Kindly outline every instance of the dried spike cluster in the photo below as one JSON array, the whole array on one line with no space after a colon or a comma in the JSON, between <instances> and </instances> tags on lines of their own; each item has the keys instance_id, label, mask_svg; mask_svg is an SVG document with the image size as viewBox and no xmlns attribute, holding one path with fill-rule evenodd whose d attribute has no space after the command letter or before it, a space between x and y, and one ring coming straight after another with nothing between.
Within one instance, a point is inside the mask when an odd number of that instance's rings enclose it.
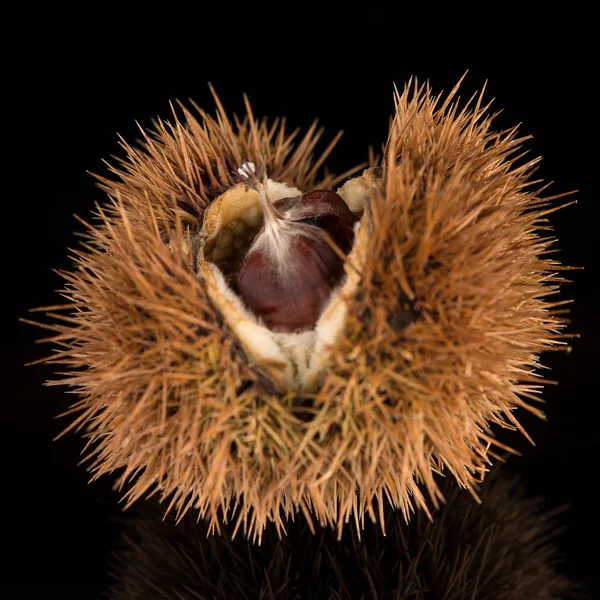
<instances>
[{"instance_id":1,"label":"dried spike cluster","mask_svg":"<svg viewBox=\"0 0 600 600\"><path fill-rule=\"evenodd\" d=\"M439 496L434 474L440 469L448 469L462 485L473 491L494 456L488 446L497 444L490 429L490 423L524 432L512 411L522 407L542 417L543 413L527 401L538 402L543 380L537 372L540 351L564 348L562 302L548 302L564 279L556 274L564 267L546 256L555 239L542 235L553 198L541 198L529 176L538 159L516 166L522 142L515 130L500 133L490 130L491 118L479 99L458 111L457 86L442 104L426 87L416 88L412 98L409 88L396 97L396 110L384 159L383 185L367 205L371 232L359 295L353 306L331 368L332 373L316 396L320 415L308 426L316 436L328 424L332 450L326 467L320 463L319 469L345 473L343 478L329 480L330 494L340 498L341 517L362 513L362 506L372 513L374 496L380 503L384 495L407 514L414 506L424 507L420 482L434 499ZM360 501L354 506L353 485L358 484Z\"/></svg>"},{"instance_id":2,"label":"dried spike cluster","mask_svg":"<svg viewBox=\"0 0 600 600\"><path fill-rule=\"evenodd\" d=\"M113 198L118 196L129 208L128 215L134 223L139 214L147 214L149 207L161 207L165 212L163 226L170 230L177 215L185 226L200 227L204 210L217 196L240 181L238 170L243 163L250 162L260 165L273 179L304 189L318 187L329 188L360 169L363 164L339 176L328 174L318 180L317 174L343 133L338 133L319 156L314 157L314 151L324 132L315 121L298 142L300 128L287 133L285 118L275 118L271 124L266 119L256 120L246 97L247 114L242 120L235 116L232 123L219 100L213 91L218 110L217 117L213 117L193 103L199 119L184 106L180 106L185 120L181 122L173 108L174 123L158 119L154 124L154 130L149 132L140 127L143 139L139 147L134 147L121 138L120 144L126 156L118 160L118 166L108 165L110 171L117 179L96 176L104 190Z\"/></svg>"},{"instance_id":3,"label":"dried spike cluster","mask_svg":"<svg viewBox=\"0 0 600 600\"><path fill-rule=\"evenodd\" d=\"M296 148L281 124L255 120L249 108L246 119L230 123L220 103L217 120L200 110L200 122L186 109L184 122L158 122L140 150L124 145L127 156L114 171L117 181L101 180L112 201L99 212L71 273L65 273L67 306L51 315L59 352L50 359L71 369L59 383L73 386L82 399L73 408L80 413L73 425L87 432L94 477L121 469L118 481L129 502L158 492L181 515L193 507L216 529L229 520L259 542L268 520L282 533L286 519L298 511L341 530L349 518L362 527L365 515L384 524L383 507L388 501L408 516L416 508L427 510L426 491L436 504L441 497L434 474L445 469L473 493L493 457L491 424L521 429L512 411L521 407L542 414L527 401L537 399L542 380L536 372L539 352L564 347L560 303L547 300L558 289L560 264L546 256L553 240L542 235L552 198L541 198L530 177L535 160L519 166L516 156L523 140L515 132L495 133L480 99L459 111L455 88L442 104L423 86L396 95L396 112L381 168L372 171L373 184L363 218L369 231L359 285L321 385L315 394L299 397L277 393L258 366L249 361L210 300L203 279L197 274L194 254L205 208L234 182L239 165L263 158L270 177L304 189L316 185L315 176L331 146L314 162L312 156L318 135L313 126ZM328 177L317 185L331 188L340 178Z\"/></svg>"},{"instance_id":4,"label":"dried spike cluster","mask_svg":"<svg viewBox=\"0 0 600 600\"><path fill-rule=\"evenodd\" d=\"M190 513L176 527L172 519L162 523L158 515L147 510L131 520L122 537L121 548L113 558L113 584L110 597L116 600L141 600L146 598L217 599L285 599L305 598L347 600L353 598L380 599L515 600L528 597L543 600L568 597L576 589L558 572L556 551L550 540L557 534L553 514L545 512L542 499L526 499L516 481L495 478L487 481L482 492L483 505L477 505L448 480L443 486L448 495L448 504L436 515L433 523L421 514L406 524L398 512L386 511L386 537L377 525L367 524L361 541L354 530L346 531L339 542L331 530L320 530L314 536L302 520L291 525L287 538L280 539L272 526L268 527L260 548L238 537L232 540L230 527L220 536L206 536L206 526L197 523Z\"/></svg>"}]
</instances>

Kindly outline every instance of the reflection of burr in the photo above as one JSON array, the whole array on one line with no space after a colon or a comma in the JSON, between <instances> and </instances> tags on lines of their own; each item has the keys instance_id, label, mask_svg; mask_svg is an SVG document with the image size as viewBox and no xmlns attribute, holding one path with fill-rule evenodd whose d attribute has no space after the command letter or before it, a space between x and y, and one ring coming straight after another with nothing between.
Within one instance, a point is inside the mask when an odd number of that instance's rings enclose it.
<instances>
[{"instance_id":1,"label":"reflection of burr","mask_svg":"<svg viewBox=\"0 0 600 600\"><path fill-rule=\"evenodd\" d=\"M524 498L518 484L494 476L483 485L481 505L474 504L468 494L445 481L442 487L448 494L448 504L435 513L433 523L420 512L406 525L400 512L385 511L386 536L374 523L367 523L359 541L355 529L347 529L339 542L331 529L319 529L313 536L303 519L287 524L287 536L279 539L272 524L265 530L262 547L258 547L238 536L231 540L231 527L225 527L222 535L206 537L206 525L198 524L190 512L177 526L171 518L162 523L159 511L146 510L130 520L130 529L124 534L121 549L114 558L112 600L140 600L148 598L213 599L237 598L320 599L383 598L509 600L532 598L543 600L568 596L569 584L557 571L555 551L548 539L554 536L555 525L549 516L541 512L542 500Z\"/></svg>"},{"instance_id":2,"label":"reflection of burr","mask_svg":"<svg viewBox=\"0 0 600 600\"><path fill-rule=\"evenodd\" d=\"M326 156L312 160L318 135L313 127L297 144L279 122L271 126L252 117L231 123L220 105L217 120L200 111L201 123L186 110L184 122L160 123L140 150L124 145L128 157L114 171L117 181L101 180L112 199L90 231L72 272L65 274L69 316L53 315L59 352L51 359L72 369L64 380L81 394L76 423L88 433L95 476L118 470L129 502L156 491L182 513L193 507L216 529L227 519L259 541L266 522L274 521L279 529L297 511L338 528L351 519L359 525L386 500L408 515L441 499L434 474L442 469L472 491L493 458L491 424L520 429L514 410L521 407L542 414L527 401L537 398L541 380L536 372L539 352L564 346L560 303L547 300L558 289L560 265L546 254L553 240L542 235L551 203L530 186L529 175L535 162L518 163L521 141L514 132L495 133L480 100L459 111L455 90L444 100L434 99L426 88L396 96L396 112L382 161L354 177L315 179ZM282 213L284 222L316 189L321 193L317 212L300 225L320 230L305 255L330 252L336 274L327 285L310 286L322 296L304 319L269 324L246 297L239 274L253 259L247 255L271 208ZM319 222L326 204L337 215L326 228ZM289 263L277 261L278 274ZM285 314L285 297L276 309Z\"/></svg>"}]
</instances>

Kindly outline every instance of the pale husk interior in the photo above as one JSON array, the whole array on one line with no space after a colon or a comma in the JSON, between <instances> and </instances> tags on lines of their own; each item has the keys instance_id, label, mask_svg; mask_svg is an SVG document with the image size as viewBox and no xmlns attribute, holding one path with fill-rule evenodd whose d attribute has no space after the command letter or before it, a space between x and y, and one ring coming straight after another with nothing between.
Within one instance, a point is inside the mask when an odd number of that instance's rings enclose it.
<instances>
[{"instance_id":1,"label":"pale husk interior","mask_svg":"<svg viewBox=\"0 0 600 600\"><path fill-rule=\"evenodd\" d=\"M247 219L246 215L252 214L260 207L257 191L242 183L232 188L216 199L206 211L197 258L198 271L204 279L209 296L244 349L249 359L269 377L280 393L306 394L314 392L319 386L331 352L335 349L337 339L342 335L349 303L356 293L364 259L368 226L365 222L357 222L354 246L346 261L344 281L332 292L331 298L313 330L287 333L270 331L245 305L230 287L218 267L211 259L212 254L210 250L217 242L221 233L232 224ZM342 196L358 215L364 213L364 202L370 187L370 171L344 184ZM267 186L269 201L275 202L282 197L300 195L300 190L270 181Z\"/></svg>"}]
</instances>

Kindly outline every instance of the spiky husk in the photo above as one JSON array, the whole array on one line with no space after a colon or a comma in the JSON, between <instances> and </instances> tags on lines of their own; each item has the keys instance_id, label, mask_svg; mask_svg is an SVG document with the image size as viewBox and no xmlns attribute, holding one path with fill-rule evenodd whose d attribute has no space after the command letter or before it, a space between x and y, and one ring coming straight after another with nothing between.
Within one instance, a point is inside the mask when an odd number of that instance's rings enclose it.
<instances>
[{"instance_id":1,"label":"spiky husk","mask_svg":"<svg viewBox=\"0 0 600 600\"><path fill-rule=\"evenodd\" d=\"M232 539L230 526L219 536L207 536L206 526L196 523L191 512L176 526L171 518L164 522L148 508L130 521L121 541L121 547L113 559L113 584L110 598L114 600L171 599L287 599L300 598L349 600L353 598L411 600L440 599L515 600L519 598L551 599L564 597L572 588L558 570L556 550L551 541L557 530L552 514L543 511L543 500L526 498L516 481L493 476L482 492L483 505L476 505L466 492L445 484L450 500L431 523L421 512L406 525L399 511L386 510L386 537L377 525L368 523L360 541L355 529L346 530L339 542L331 529L321 529L313 536L304 520L289 525L288 537L280 539L272 525L268 526L260 548L239 537Z\"/></svg>"},{"instance_id":2,"label":"spiky husk","mask_svg":"<svg viewBox=\"0 0 600 600\"><path fill-rule=\"evenodd\" d=\"M52 312L59 350L52 360L71 367L62 382L75 388L81 399L74 409L80 413L72 426L84 428L89 439L94 477L121 469L118 481L130 502L158 491L181 515L194 506L213 531L231 519L257 540L270 519L281 533L285 519L299 510L339 529L352 517L358 527L366 515L383 522L383 505L388 501L408 515L414 508L426 508L427 492L436 506L441 496L433 473L445 469L472 492L490 463L491 424L521 429L512 411L521 406L541 415L526 402L537 399L541 381L536 371L540 351L562 347L560 306L546 299L557 291L559 263L546 257L553 240L543 234L551 198L542 199L529 180L534 162L514 165L522 141L515 132L493 133L490 116L478 100L459 111L455 89L442 104L425 88L408 89L396 97L396 113L380 171L381 179L365 206L370 233L359 290L350 307L348 320L319 391L311 398L281 397L250 362L223 322L189 256L180 250L185 238L191 246L206 207L235 181L235 169L244 161L265 158L269 177L303 188L334 186L336 180L314 181L322 160L311 159L317 136L313 127L296 149L281 125L256 121L250 112L243 122L230 123L220 105L217 120L200 111L201 121L185 110L185 122L159 123L140 150L124 145L128 156L114 172L117 181L101 180L112 201L99 212L71 273L65 273L68 314Z\"/></svg>"}]
</instances>

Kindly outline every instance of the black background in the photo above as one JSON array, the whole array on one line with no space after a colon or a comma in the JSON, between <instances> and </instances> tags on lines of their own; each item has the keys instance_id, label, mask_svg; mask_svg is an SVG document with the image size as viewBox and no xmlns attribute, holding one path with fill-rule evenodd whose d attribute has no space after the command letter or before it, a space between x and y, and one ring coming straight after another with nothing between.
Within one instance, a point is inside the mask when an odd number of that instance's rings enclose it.
<instances>
[{"instance_id":1,"label":"black background","mask_svg":"<svg viewBox=\"0 0 600 600\"><path fill-rule=\"evenodd\" d=\"M107 173L101 160L119 152L117 132L130 142L139 137L135 121L147 128L155 116L170 117L169 101L190 98L212 111L207 82L212 81L228 111L243 112L242 92L249 94L256 115L287 115L290 126L307 126L317 116L331 135L342 128L346 132L328 164L337 173L366 159L369 144L378 150L386 135L394 81L401 87L411 74L430 81L434 91L448 91L468 69L461 96L469 97L488 80L487 99L495 98L494 109L504 109L495 126L503 128L522 123L521 132L535 136L527 143L532 156L543 155L539 176L554 182L552 193L578 190L578 203L551 216L559 241L561 261L585 268L571 274L573 282L563 287L562 298L573 298L571 331L580 333L571 353L553 353L543 358L559 385L545 389L547 423L521 412L520 419L537 444L532 447L516 433L506 437L524 456L509 461L506 469L522 474L529 493L545 495L548 508L567 503L571 508L560 518L566 529L559 539L565 573L587 584L590 594L598 589L595 472L598 443L598 297L593 290L598 271L596 205L599 173L596 74L590 45L547 37L520 43L469 39L404 37L388 47L352 39L330 48L289 47L267 51L197 49L174 58L124 50L117 60L104 57L75 45L38 45L30 58L4 59L2 94L2 266L3 282L1 439L4 560L2 582L10 598L28 598L30 593L59 591L63 598L94 598L106 585L106 564L120 527L118 497L107 478L89 485L85 468L76 464L84 443L73 433L56 442L51 441L68 422L54 419L73 399L62 389L42 387L52 373L47 366L24 367L23 363L43 357L51 349L34 343L44 333L18 321L32 307L57 303L61 280L52 270L70 267L66 249L77 244L73 231L82 231L72 213L87 216L94 202L104 199L86 171ZM384 25L376 12L366 18L372 26Z\"/></svg>"}]
</instances>

